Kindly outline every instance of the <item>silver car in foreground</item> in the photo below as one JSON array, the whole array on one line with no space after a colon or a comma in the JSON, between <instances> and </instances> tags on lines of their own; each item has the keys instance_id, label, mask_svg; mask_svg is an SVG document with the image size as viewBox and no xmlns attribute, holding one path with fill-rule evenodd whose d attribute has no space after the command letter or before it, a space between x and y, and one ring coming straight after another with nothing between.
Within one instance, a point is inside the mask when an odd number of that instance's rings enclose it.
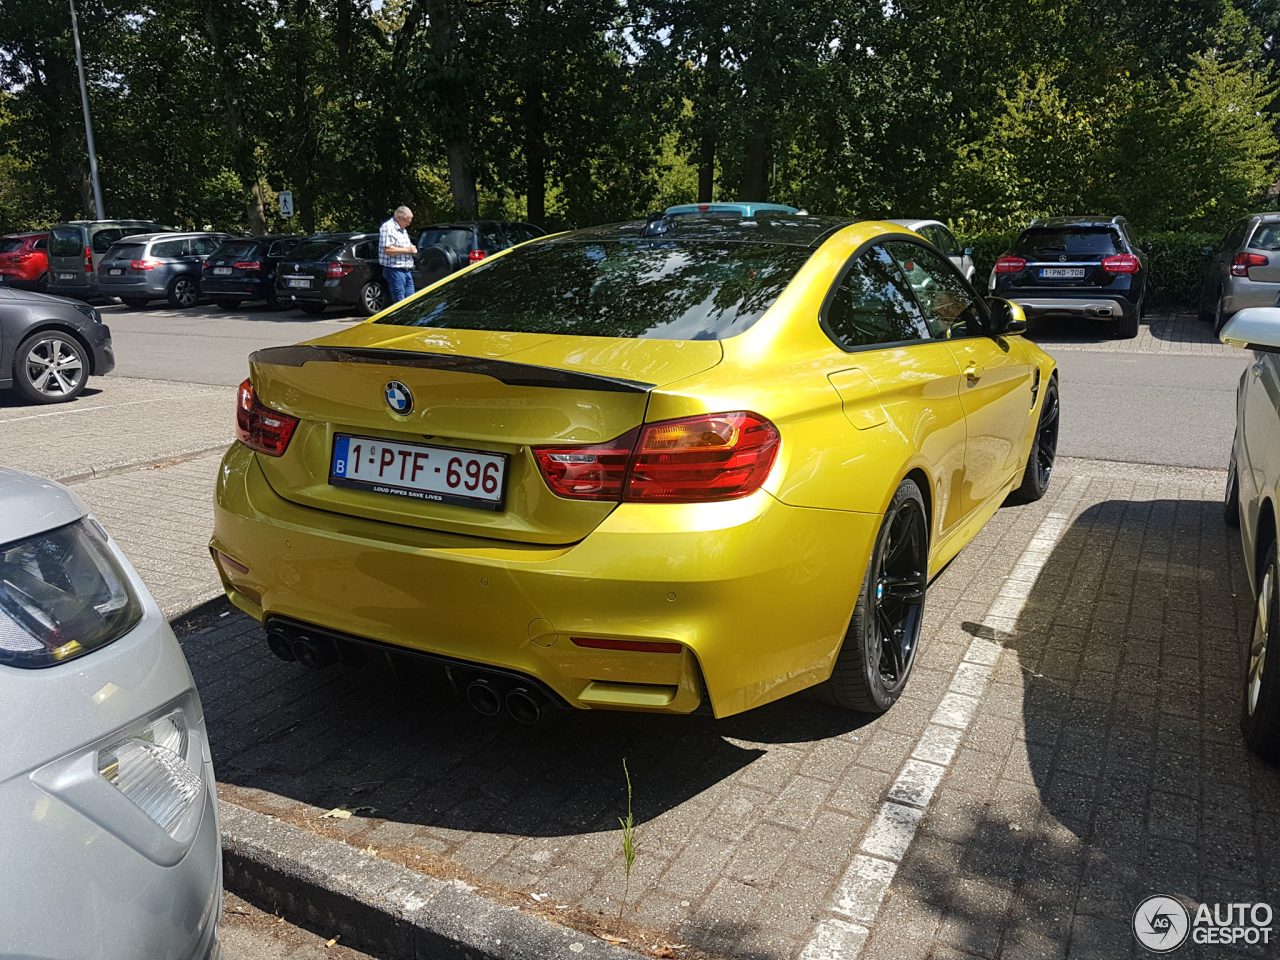
<instances>
[{"instance_id":1,"label":"silver car in foreground","mask_svg":"<svg viewBox=\"0 0 1280 960\"><path fill-rule=\"evenodd\" d=\"M971 283L975 283L976 271L972 248L961 248L958 241L947 226L939 221L928 219L894 219L886 222L899 224L921 235L941 251L962 273Z\"/></svg>"},{"instance_id":2,"label":"silver car in foreground","mask_svg":"<svg viewBox=\"0 0 1280 960\"><path fill-rule=\"evenodd\" d=\"M1280 611L1280 528L1276 525L1280 503L1280 308L1245 308L1228 320L1221 331L1222 342L1254 351L1254 363L1242 375L1237 398L1237 423L1228 475L1224 516L1228 525L1240 527L1244 556L1256 603L1252 636L1246 657L1240 728L1248 746L1258 754L1280 763Z\"/></svg>"},{"instance_id":3,"label":"silver car in foreground","mask_svg":"<svg viewBox=\"0 0 1280 960\"><path fill-rule=\"evenodd\" d=\"M1233 314L1247 307L1271 307L1280 305L1280 213L1254 214L1242 219L1231 227L1217 247L1208 246L1201 249L1201 255L1206 261L1201 288L1199 311L1200 319L1214 324L1214 333L1218 334Z\"/></svg>"},{"instance_id":4,"label":"silver car in foreground","mask_svg":"<svg viewBox=\"0 0 1280 960\"><path fill-rule=\"evenodd\" d=\"M221 858L215 782L200 701L182 651L156 603L115 544L72 492L49 481L0 467L0 947L0 957L49 960L92 957L96 960L213 960L221 955L216 931L221 911Z\"/></svg>"}]
</instances>

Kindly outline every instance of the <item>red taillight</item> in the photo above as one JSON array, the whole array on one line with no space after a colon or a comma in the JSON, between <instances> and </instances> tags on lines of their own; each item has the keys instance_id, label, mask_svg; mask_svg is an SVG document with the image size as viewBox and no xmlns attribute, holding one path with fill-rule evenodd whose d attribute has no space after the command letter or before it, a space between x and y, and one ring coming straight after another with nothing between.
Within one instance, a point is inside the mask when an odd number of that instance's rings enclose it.
<instances>
[{"instance_id":1,"label":"red taillight","mask_svg":"<svg viewBox=\"0 0 1280 960\"><path fill-rule=\"evenodd\" d=\"M482 261L486 256L486 251L477 249L475 250L471 250L468 255L470 263L476 263Z\"/></svg>"},{"instance_id":2,"label":"red taillight","mask_svg":"<svg viewBox=\"0 0 1280 960\"><path fill-rule=\"evenodd\" d=\"M328 264L325 275L329 278L340 278L345 276L356 268L353 264L335 261Z\"/></svg>"},{"instance_id":3,"label":"red taillight","mask_svg":"<svg viewBox=\"0 0 1280 960\"><path fill-rule=\"evenodd\" d=\"M1003 255L996 261L994 269L995 273L1014 273L1021 272L1026 266L1026 260L1019 257L1008 255Z\"/></svg>"},{"instance_id":4,"label":"red taillight","mask_svg":"<svg viewBox=\"0 0 1280 960\"><path fill-rule=\"evenodd\" d=\"M247 379L239 386L237 409L237 439L253 450L272 456L281 456L286 450L299 420L271 409L259 401L251 381Z\"/></svg>"},{"instance_id":5,"label":"red taillight","mask_svg":"<svg viewBox=\"0 0 1280 960\"><path fill-rule=\"evenodd\" d=\"M233 268L247 270L261 270L261 263L258 261L243 261L234 263Z\"/></svg>"},{"instance_id":6,"label":"red taillight","mask_svg":"<svg viewBox=\"0 0 1280 960\"><path fill-rule=\"evenodd\" d=\"M781 438L775 426L766 419L750 412L731 412L648 424L608 443L575 447L537 447L532 450L549 487L558 495L569 498L618 501L686 503L720 501L748 495L762 486L775 460Z\"/></svg>"},{"instance_id":7,"label":"red taillight","mask_svg":"<svg viewBox=\"0 0 1280 960\"><path fill-rule=\"evenodd\" d=\"M1131 254L1120 254L1104 258L1101 262L1102 267L1109 273L1131 274L1139 272L1141 264L1138 258Z\"/></svg>"},{"instance_id":8,"label":"red taillight","mask_svg":"<svg viewBox=\"0 0 1280 960\"><path fill-rule=\"evenodd\" d=\"M1269 265L1269 259L1264 255L1248 253L1240 253L1235 256L1231 265L1230 271L1233 276L1248 277L1248 269L1255 266L1265 266Z\"/></svg>"},{"instance_id":9,"label":"red taillight","mask_svg":"<svg viewBox=\"0 0 1280 960\"><path fill-rule=\"evenodd\" d=\"M676 642L622 640L594 638L571 637L571 642L576 646L588 648L607 649L657 653L680 653L683 649L683 644Z\"/></svg>"},{"instance_id":10,"label":"red taillight","mask_svg":"<svg viewBox=\"0 0 1280 960\"><path fill-rule=\"evenodd\" d=\"M31 253L24 254L20 254L14 255L9 258L10 261L16 263L23 263L33 259L35 255Z\"/></svg>"},{"instance_id":11,"label":"red taillight","mask_svg":"<svg viewBox=\"0 0 1280 960\"><path fill-rule=\"evenodd\" d=\"M130 268L134 270L152 270L162 265L160 261L151 259L136 259L130 261Z\"/></svg>"},{"instance_id":12,"label":"red taillight","mask_svg":"<svg viewBox=\"0 0 1280 960\"><path fill-rule=\"evenodd\" d=\"M710 204L699 204L697 208L700 212L710 211Z\"/></svg>"},{"instance_id":13,"label":"red taillight","mask_svg":"<svg viewBox=\"0 0 1280 960\"><path fill-rule=\"evenodd\" d=\"M92 252L90 246L85 246L83 251L84 271L87 273L93 273Z\"/></svg>"}]
</instances>

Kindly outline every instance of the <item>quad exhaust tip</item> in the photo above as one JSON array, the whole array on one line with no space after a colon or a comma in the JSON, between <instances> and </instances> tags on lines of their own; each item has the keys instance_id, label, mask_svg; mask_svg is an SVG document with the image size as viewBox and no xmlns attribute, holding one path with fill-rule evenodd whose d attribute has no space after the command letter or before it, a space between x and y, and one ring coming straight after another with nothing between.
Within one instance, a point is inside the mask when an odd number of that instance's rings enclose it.
<instances>
[{"instance_id":1,"label":"quad exhaust tip","mask_svg":"<svg viewBox=\"0 0 1280 960\"><path fill-rule=\"evenodd\" d=\"M292 653L297 661L308 668L314 670L319 670L333 663L338 659L337 652L332 643L326 640L318 640L305 636L296 637L292 644Z\"/></svg>"},{"instance_id":2,"label":"quad exhaust tip","mask_svg":"<svg viewBox=\"0 0 1280 960\"><path fill-rule=\"evenodd\" d=\"M542 707L536 694L523 687L515 687L508 691L505 698L505 707L512 718L521 723L530 725L538 722L542 717Z\"/></svg>"},{"instance_id":3,"label":"quad exhaust tip","mask_svg":"<svg viewBox=\"0 0 1280 960\"><path fill-rule=\"evenodd\" d=\"M277 628L267 632L267 643L272 652L282 661L291 662L295 661L296 657L293 651L291 639L285 631Z\"/></svg>"},{"instance_id":4,"label":"quad exhaust tip","mask_svg":"<svg viewBox=\"0 0 1280 960\"><path fill-rule=\"evenodd\" d=\"M486 716L495 716L502 711L502 700L499 693L490 682L484 679L476 679L469 684L466 690L466 698L469 704L479 713Z\"/></svg>"}]
</instances>

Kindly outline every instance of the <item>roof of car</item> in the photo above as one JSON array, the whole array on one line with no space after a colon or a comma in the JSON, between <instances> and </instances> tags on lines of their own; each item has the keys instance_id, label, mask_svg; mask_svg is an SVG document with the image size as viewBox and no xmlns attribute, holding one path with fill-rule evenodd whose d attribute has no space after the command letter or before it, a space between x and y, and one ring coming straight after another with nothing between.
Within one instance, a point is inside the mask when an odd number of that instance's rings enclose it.
<instances>
[{"instance_id":1,"label":"roof of car","mask_svg":"<svg viewBox=\"0 0 1280 960\"><path fill-rule=\"evenodd\" d=\"M232 239L230 236L216 231L167 231L129 235L116 242L142 243L160 239L167 240L181 239L191 237L218 237L226 239Z\"/></svg>"},{"instance_id":2,"label":"roof of car","mask_svg":"<svg viewBox=\"0 0 1280 960\"><path fill-rule=\"evenodd\" d=\"M150 220L126 219L120 219L118 220L80 220L64 221L54 226L77 225L85 226L98 225L117 225L122 224L126 225L139 224L155 224L159 226L163 226L158 221Z\"/></svg>"},{"instance_id":3,"label":"roof of car","mask_svg":"<svg viewBox=\"0 0 1280 960\"><path fill-rule=\"evenodd\" d=\"M302 240L309 239L306 235L296 234L284 234L282 235L240 236L228 236L226 239L233 242L244 242L248 241L257 242L274 242L279 240L292 239Z\"/></svg>"},{"instance_id":4,"label":"roof of car","mask_svg":"<svg viewBox=\"0 0 1280 960\"><path fill-rule=\"evenodd\" d=\"M347 232L345 233L319 233L305 236L301 239L308 240L323 241L344 242L378 236L377 232Z\"/></svg>"},{"instance_id":5,"label":"roof of car","mask_svg":"<svg viewBox=\"0 0 1280 960\"><path fill-rule=\"evenodd\" d=\"M42 231L37 231L17 232L4 234L0 239L10 239L47 236L48 232L46 229Z\"/></svg>"},{"instance_id":6,"label":"roof of car","mask_svg":"<svg viewBox=\"0 0 1280 960\"><path fill-rule=\"evenodd\" d=\"M753 218L707 217L688 217L666 218L666 229L663 233L646 235L647 221L642 221L587 228L556 236L540 242L583 242L610 240L643 239L704 242L709 241L784 244L808 247L816 247L835 231L859 221L849 218L803 215L761 215Z\"/></svg>"},{"instance_id":7,"label":"roof of car","mask_svg":"<svg viewBox=\"0 0 1280 960\"><path fill-rule=\"evenodd\" d=\"M665 209L664 214L683 217L704 214L738 214L745 217L752 217L759 213L799 213L798 208L787 205L759 202L723 202L718 202L674 205Z\"/></svg>"},{"instance_id":8,"label":"roof of car","mask_svg":"<svg viewBox=\"0 0 1280 960\"><path fill-rule=\"evenodd\" d=\"M0 466L0 543L8 543L36 535L76 521L87 513L85 506L73 492L55 482Z\"/></svg>"},{"instance_id":9,"label":"roof of car","mask_svg":"<svg viewBox=\"0 0 1280 960\"><path fill-rule=\"evenodd\" d=\"M1037 218L1032 220L1027 229L1050 229L1072 227L1085 227L1102 228L1115 226L1126 222L1125 218L1121 216L1108 217L1100 215L1093 216L1072 216Z\"/></svg>"}]
</instances>

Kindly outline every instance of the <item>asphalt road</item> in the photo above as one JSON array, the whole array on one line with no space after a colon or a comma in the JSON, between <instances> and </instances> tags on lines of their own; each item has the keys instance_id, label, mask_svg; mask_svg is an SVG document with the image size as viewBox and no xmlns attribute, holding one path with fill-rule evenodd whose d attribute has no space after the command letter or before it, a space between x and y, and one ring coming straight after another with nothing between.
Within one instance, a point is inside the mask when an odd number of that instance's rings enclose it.
<instances>
[{"instance_id":1,"label":"asphalt road","mask_svg":"<svg viewBox=\"0 0 1280 960\"><path fill-rule=\"evenodd\" d=\"M1133 341L1113 341L1105 324L1085 325L1069 321L1039 322L1030 332L1059 362L1063 414L1059 453L1076 458L1225 469L1233 432L1236 381L1247 362L1245 353L1225 349L1191 316L1154 317ZM227 312L209 304L181 312L160 304L139 310L117 305L102 308L115 342L119 376L236 386L248 375L246 356L256 349L318 338L362 319L353 310L337 311L313 318L296 311L270 311L258 305Z\"/></svg>"}]
</instances>

